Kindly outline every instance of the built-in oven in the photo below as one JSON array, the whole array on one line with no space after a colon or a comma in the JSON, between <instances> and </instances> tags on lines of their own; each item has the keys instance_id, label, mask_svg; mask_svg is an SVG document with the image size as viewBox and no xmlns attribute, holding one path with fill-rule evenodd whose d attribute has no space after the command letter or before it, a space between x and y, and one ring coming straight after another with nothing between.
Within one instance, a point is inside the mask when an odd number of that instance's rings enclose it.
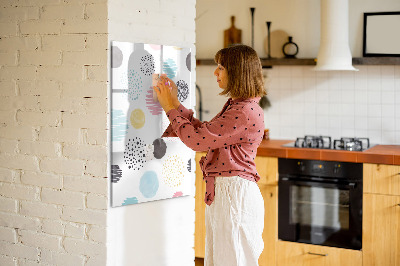
<instances>
[{"instance_id":1,"label":"built-in oven","mask_svg":"<svg viewBox=\"0 0 400 266\"><path fill-rule=\"evenodd\" d=\"M285 159L281 157L278 161L279 180L278 207L278 238L282 240L351 249L361 250L362 246L362 177L363 171L362 164L357 163L311 160Z\"/></svg>"}]
</instances>

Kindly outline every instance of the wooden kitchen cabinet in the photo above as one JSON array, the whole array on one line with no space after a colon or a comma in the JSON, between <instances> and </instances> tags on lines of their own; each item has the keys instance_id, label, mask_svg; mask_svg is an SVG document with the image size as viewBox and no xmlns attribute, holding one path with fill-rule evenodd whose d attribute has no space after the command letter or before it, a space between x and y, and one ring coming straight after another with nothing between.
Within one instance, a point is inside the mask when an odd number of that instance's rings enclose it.
<instances>
[{"instance_id":1,"label":"wooden kitchen cabinet","mask_svg":"<svg viewBox=\"0 0 400 266\"><path fill-rule=\"evenodd\" d=\"M376 265L400 266L400 196L369 194L365 193L363 197L364 210L363 217L363 266Z\"/></svg>"},{"instance_id":2,"label":"wooden kitchen cabinet","mask_svg":"<svg viewBox=\"0 0 400 266\"><path fill-rule=\"evenodd\" d=\"M272 157L256 156L255 161L256 167L260 177L258 184L264 200L264 208L265 212L264 217L264 228L263 233L264 249L259 259L259 266L265 266L276 265L276 253L277 231L277 227L278 219L277 221L278 205L278 159Z\"/></svg>"},{"instance_id":3,"label":"wooden kitchen cabinet","mask_svg":"<svg viewBox=\"0 0 400 266\"><path fill-rule=\"evenodd\" d=\"M195 257L204 258L205 254L205 208L204 197L206 189L205 184L203 180L203 174L201 168L200 170L199 162L202 156L204 156L207 154L204 152L197 152L195 156L196 166L195 174L196 178L195 183L196 190L195 197Z\"/></svg>"},{"instance_id":4,"label":"wooden kitchen cabinet","mask_svg":"<svg viewBox=\"0 0 400 266\"><path fill-rule=\"evenodd\" d=\"M267 266L276 265L276 254L277 232L277 222L278 224L277 215L278 211L277 207L278 203L278 186L259 185L260 190L264 199L264 207L265 211L264 218L264 228L263 233L264 249L259 259L259 266Z\"/></svg>"},{"instance_id":5,"label":"wooden kitchen cabinet","mask_svg":"<svg viewBox=\"0 0 400 266\"><path fill-rule=\"evenodd\" d=\"M365 163L363 166L363 193L373 193L389 195L400 195L400 166L395 165L373 164L369 164Z\"/></svg>"},{"instance_id":6,"label":"wooden kitchen cabinet","mask_svg":"<svg viewBox=\"0 0 400 266\"><path fill-rule=\"evenodd\" d=\"M385 265L392 266L400 266L400 166L376 164L364 164L364 177L363 212L363 266Z\"/></svg>"},{"instance_id":7,"label":"wooden kitchen cabinet","mask_svg":"<svg viewBox=\"0 0 400 266\"><path fill-rule=\"evenodd\" d=\"M362 266L362 253L361 251L346 249L322 246L291 242L283 241L277 241L277 266L348 266Z\"/></svg>"},{"instance_id":8,"label":"wooden kitchen cabinet","mask_svg":"<svg viewBox=\"0 0 400 266\"><path fill-rule=\"evenodd\" d=\"M255 161L257 171L261 177L259 181L258 182L259 185L277 185L278 183L278 158L260 156L256 156Z\"/></svg>"}]
</instances>

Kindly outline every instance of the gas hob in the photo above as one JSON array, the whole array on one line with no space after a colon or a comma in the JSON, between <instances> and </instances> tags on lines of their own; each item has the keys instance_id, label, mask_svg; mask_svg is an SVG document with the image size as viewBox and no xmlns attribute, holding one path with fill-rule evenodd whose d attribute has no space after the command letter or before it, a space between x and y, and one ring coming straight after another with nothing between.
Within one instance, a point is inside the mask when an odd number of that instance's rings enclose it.
<instances>
[{"instance_id":1,"label":"gas hob","mask_svg":"<svg viewBox=\"0 0 400 266\"><path fill-rule=\"evenodd\" d=\"M319 136L307 135L303 137L298 137L295 142L289 143L282 146L288 147L303 148L328 149L334 150L355 151L363 151L368 149L375 145L370 144L369 138L345 137L338 139L332 140L331 136Z\"/></svg>"}]
</instances>

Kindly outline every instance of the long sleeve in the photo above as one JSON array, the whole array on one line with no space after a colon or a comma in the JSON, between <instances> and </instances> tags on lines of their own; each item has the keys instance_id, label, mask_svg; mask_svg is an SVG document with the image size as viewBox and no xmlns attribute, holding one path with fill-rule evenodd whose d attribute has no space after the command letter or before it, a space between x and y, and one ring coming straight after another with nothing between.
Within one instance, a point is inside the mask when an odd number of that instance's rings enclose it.
<instances>
[{"instance_id":1,"label":"long sleeve","mask_svg":"<svg viewBox=\"0 0 400 266\"><path fill-rule=\"evenodd\" d=\"M181 116L182 116L188 119L196 128L201 125L202 122L198 119L194 117L193 116L194 113L193 110L185 108L182 104L180 104L177 110ZM178 137L172 128L171 122L164 132L161 137Z\"/></svg>"},{"instance_id":2,"label":"long sleeve","mask_svg":"<svg viewBox=\"0 0 400 266\"><path fill-rule=\"evenodd\" d=\"M175 109L171 109L167 114L174 132L181 140L184 144L193 150L198 151L202 151L224 147L234 144L247 141L243 139L245 131L248 130L247 125L248 119L246 113L238 109L231 108L226 110L222 115L209 122L204 122L199 124L198 120L193 122L181 115L179 111Z\"/></svg>"},{"instance_id":3,"label":"long sleeve","mask_svg":"<svg viewBox=\"0 0 400 266\"><path fill-rule=\"evenodd\" d=\"M260 179L254 161L257 153L257 149L262 140L265 126L263 110L258 104L261 97L234 99L230 98L219 113L208 122L201 122L197 120L192 120L192 114L189 110L181 108L171 110L167 112L167 116L170 121L170 134L178 136L185 145L196 151L203 151L208 150L207 155L202 157L198 164L203 173L203 178L206 183L205 203L208 205L212 204L215 194L214 186L216 177L221 176L239 176L248 180L256 182Z\"/></svg>"}]
</instances>

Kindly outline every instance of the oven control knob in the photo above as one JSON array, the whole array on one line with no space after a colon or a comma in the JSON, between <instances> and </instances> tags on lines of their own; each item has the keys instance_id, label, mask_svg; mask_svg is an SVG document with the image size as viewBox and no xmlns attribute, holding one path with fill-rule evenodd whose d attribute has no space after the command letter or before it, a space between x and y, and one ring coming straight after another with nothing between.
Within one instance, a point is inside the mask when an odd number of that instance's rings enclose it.
<instances>
[{"instance_id":1,"label":"oven control knob","mask_svg":"<svg viewBox=\"0 0 400 266\"><path fill-rule=\"evenodd\" d=\"M340 170L341 166L340 168L340 164L336 165L335 164L334 171L333 169L334 174L338 174Z\"/></svg>"},{"instance_id":2,"label":"oven control knob","mask_svg":"<svg viewBox=\"0 0 400 266\"><path fill-rule=\"evenodd\" d=\"M297 163L299 167L299 170L303 172L304 170L305 172L305 168L306 168L304 164L302 163L304 162L298 161L298 163Z\"/></svg>"}]
</instances>

